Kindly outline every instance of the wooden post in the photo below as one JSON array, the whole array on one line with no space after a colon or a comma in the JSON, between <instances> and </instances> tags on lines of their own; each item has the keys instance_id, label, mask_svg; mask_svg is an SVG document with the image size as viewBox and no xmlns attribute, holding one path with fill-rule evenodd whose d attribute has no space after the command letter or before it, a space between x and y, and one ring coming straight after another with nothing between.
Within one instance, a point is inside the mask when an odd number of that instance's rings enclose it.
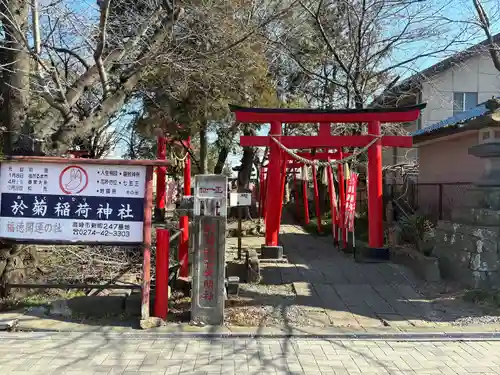
<instances>
[{"instance_id":1,"label":"wooden post","mask_svg":"<svg viewBox=\"0 0 500 375\"><path fill-rule=\"evenodd\" d=\"M179 260L181 264L180 273L180 277L188 277L189 275L189 220L188 216L181 216L179 219L179 227L182 232L179 243ZM183 196L191 196L191 163L190 154L186 155L184 170L184 189ZM190 148L191 147L190 140L189 136L187 142L187 147Z\"/></svg>"},{"instance_id":2,"label":"wooden post","mask_svg":"<svg viewBox=\"0 0 500 375\"><path fill-rule=\"evenodd\" d=\"M266 225L265 242L266 246L278 246L279 224L282 199L280 196L281 190L280 184L281 180L281 168L280 163L281 157L281 151L278 145L273 141L270 146L270 151L267 182L266 213ZM282 132L282 124L276 120L271 123L270 136L280 136Z\"/></svg>"},{"instance_id":3,"label":"wooden post","mask_svg":"<svg viewBox=\"0 0 500 375\"><path fill-rule=\"evenodd\" d=\"M332 237L335 242L336 232L336 212L334 199L335 197L333 193L334 189L333 174L333 170L331 165L329 165L327 171L329 196L330 196L331 219L332 223Z\"/></svg>"},{"instance_id":4,"label":"wooden post","mask_svg":"<svg viewBox=\"0 0 500 375\"><path fill-rule=\"evenodd\" d=\"M382 148L381 141L379 138L368 150L368 213L369 235L369 247L375 249L379 249L383 247L384 243L383 228L383 224L382 220L383 216L383 203L382 180ZM372 121L368 123L368 134L374 136L381 136L381 126L379 121Z\"/></svg>"},{"instance_id":5,"label":"wooden post","mask_svg":"<svg viewBox=\"0 0 500 375\"><path fill-rule=\"evenodd\" d=\"M167 319L168 311L168 291L169 269L169 244L170 234L168 229L156 229L156 269L155 292L155 299L154 312L155 316L165 320Z\"/></svg>"},{"instance_id":6,"label":"wooden post","mask_svg":"<svg viewBox=\"0 0 500 375\"><path fill-rule=\"evenodd\" d=\"M143 270L141 294L141 320L147 320L150 316L150 296L151 274L151 236L152 214L153 176L153 166L147 166L146 173L145 198L143 233L143 262L142 266Z\"/></svg>"},{"instance_id":7,"label":"wooden post","mask_svg":"<svg viewBox=\"0 0 500 375\"><path fill-rule=\"evenodd\" d=\"M155 221L162 222L165 220L165 208L166 186L166 179L167 167L163 166L158 166L156 169L156 198L155 217ZM157 158L160 160L166 160L166 138L162 136L157 136Z\"/></svg>"},{"instance_id":8,"label":"wooden post","mask_svg":"<svg viewBox=\"0 0 500 375\"><path fill-rule=\"evenodd\" d=\"M293 171L293 178L294 192L295 192L294 196L297 214L297 220L300 216L300 213L299 196L297 179L295 171L295 168Z\"/></svg>"},{"instance_id":9,"label":"wooden post","mask_svg":"<svg viewBox=\"0 0 500 375\"><path fill-rule=\"evenodd\" d=\"M310 220L309 214L308 199L308 180L307 182L304 178L303 183L303 195L304 215L304 224L307 225L309 224Z\"/></svg>"},{"instance_id":10,"label":"wooden post","mask_svg":"<svg viewBox=\"0 0 500 375\"><path fill-rule=\"evenodd\" d=\"M338 165L339 192L339 223L340 236L338 239L339 247L345 249L347 246L347 241L345 229L345 184L343 166L342 161ZM343 152L339 150L339 160L343 160Z\"/></svg>"},{"instance_id":11,"label":"wooden post","mask_svg":"<svg viewBox=\"0 0 500 375\"><path fill-rule=\"evenodd\" d=\"M319 198L319 191L317 178L316 173L316 169L315 165L312 165L312 174L313 180L314 194L315 208L317 219L317 227L318 233L321 233L321 214Z\"/></svg>"}]
</instances>

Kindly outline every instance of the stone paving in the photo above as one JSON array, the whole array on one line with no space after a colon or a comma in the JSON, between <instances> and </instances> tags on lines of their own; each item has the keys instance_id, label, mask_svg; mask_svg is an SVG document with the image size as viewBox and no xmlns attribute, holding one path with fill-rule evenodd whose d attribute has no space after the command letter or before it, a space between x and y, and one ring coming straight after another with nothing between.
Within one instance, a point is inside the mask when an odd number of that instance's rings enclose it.
<instances>
[{"instance_id":1,"label":"stone paving","mask_svg":"<svg viewBox=\"0 0 500 375\"><path fill-rule=\"evenodd\" d=\"M497 324L498 318L484 317L485 313L477 307L463 302L459 299L452 299L436 301L421 293L424 289L429 290L429 285L425 285L413 275L412 271L401 265L389 263L356 263L351 255L341 253L332 246L330 237L315 237L308 234L299 226L283 224L281 228L280 240L283 245L288 262L266 262L261 264L262 283L269 285L292 284L297 296L294 303L309 317L313 325L329 327L362 327L368 330L390 327L401 330L411 330L417 328L448 327L452 325L475 324L487 322ZM243 243L247 246L260 247L263 238L243 238Z\"/></svg>"},{"instance_id":2,"label":"stone paving","mask_svg":"<svg viewBox=\"0 0 500 375\"><path fill-rule=\"evenodd\" d=\"M7 374L150 374L193 375L224 374L305 375L406 374L500 374L500 341L405 341L367 340L274 339L232 338L214 339L174 338L158 335L147 335L59 334L55 333L45 334L13 333L0 335L0 374Z\"/></svg>"}]
</instances>

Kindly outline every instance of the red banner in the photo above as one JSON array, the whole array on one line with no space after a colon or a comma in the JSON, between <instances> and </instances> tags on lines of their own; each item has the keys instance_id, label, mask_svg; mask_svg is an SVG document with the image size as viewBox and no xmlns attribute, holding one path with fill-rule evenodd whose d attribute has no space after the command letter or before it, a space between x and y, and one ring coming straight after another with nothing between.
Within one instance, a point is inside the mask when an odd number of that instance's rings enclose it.
<instances>
[{"instance_id":1,"label":"red banner","mask_svg":"<svg viewBox=\"0 0 500 375\"><path fill-rule=\"evenodd\" d=\"M354 228L354 223L356 204L356 198L358 177L358 173L351 172L348 184L346 196L345 211L345 223L348 229L348 231L353 232Z\"/></svg>"}]
</instances>

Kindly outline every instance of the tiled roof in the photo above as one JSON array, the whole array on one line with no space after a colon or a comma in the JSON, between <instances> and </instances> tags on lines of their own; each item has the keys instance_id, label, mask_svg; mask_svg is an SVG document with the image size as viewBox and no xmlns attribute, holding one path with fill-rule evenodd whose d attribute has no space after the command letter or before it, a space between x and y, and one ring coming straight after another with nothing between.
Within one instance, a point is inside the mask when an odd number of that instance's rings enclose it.
<instances>
[{"instance_id":1,"label":"tiled roof","mask_svg":"<svg viewBox=\"0 0 500 375\"><path fill-rule=\"evenodd\" d=\"M475 118L483 115L487 113L486 102L484 102L467 111L462 112L458 114L416 131L411 134L412 136L416 136L435 132L444 128L457 127L461 127L467 122Z\"/></svg>"}]
</instances>

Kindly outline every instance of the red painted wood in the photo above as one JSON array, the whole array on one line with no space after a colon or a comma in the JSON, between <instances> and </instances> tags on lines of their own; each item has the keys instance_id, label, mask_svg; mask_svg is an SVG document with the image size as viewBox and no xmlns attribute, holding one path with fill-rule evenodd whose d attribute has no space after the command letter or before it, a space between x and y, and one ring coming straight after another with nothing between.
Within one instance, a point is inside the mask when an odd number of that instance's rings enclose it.
<instances>
[{"instance_id":1,"label":"red painted wood","mask_svg":"<svg viewBox=\"0 0 500 375\"><path fill-rule=\"evenodd\" d=\"M369 248L382 248L384 244L383 227L383 214L382 169L382 145L380 141L378 141L368 149L368 213L369 235ZM368 131L370 134L379 135L381 132L381 127L380 122L373 121L368 123Z\"/></svg>"},{"instance_id":2,"label":"red painted wood","mask_svg":"<svg viewBox=\"0 0 500 375\"><path fill-rule=\"evenodd\" d=\"M339 191L339 200L340 204L339 211L339 219L338 226L340 229L340 238L338 238L339 247L346 248L347 246L347 238L346 238L344 221L345 213L345 182L344 175L343 164L338 164L338 169ZM342 240L342 245L341 243Z\"/></svg>"},{"instance_id":3,"label":"red painted wood","mask_svg":"<svg viewBox=\"0 0 500 375\"><path fill-rule=\"evenodd\" d=\"M319 190L316 171L316 168L313 164L312 169L312 174L314 193L315 208L317 220L317 227L318 233L321 233L321 215L319 197Z\"/></svg>"},{"instance_id":4,"label":"red painted wood","mask_svg":"<svg viewBox=\"0 0 500 375\"><path fill-rule=\"evenodd\" d=\"M308 136L286 136L280 137L279 142L286 147L292 149L317 148L329 148L352 147L363 147L370 143L374 138L370 135L360 135L356 136L332 136L328 137ZM276 145L276 142L272 141L268 136L240 136L240 145L243 147L266 147L272 144ZM413 147L412 136L384 136L382 139L382 147L402 147L409 148Z\"/></svg>"},{"instance_id":5,"label":"red painted wood","mask_svg":"<svg viewBox=\"0 0 500 375\"><path fill-rule=\"evenodd\" d=\"M234 112L237 121L245 123L268 123L274 121L278 121L282 123L349 123L377 121L382 122L409 122L417 120L421 110L418 108L403 112L370 112L320 113L296 113L273 111L275 112L262 112L240 111L236 109Z\"/></svg>"},{"instance_id":6,"label":"red painted wood","mask_svg":"<svg viewBox=\"0 0 500 375\"><path fill-rule=\"evenodd\" d=\"M166 184L166 180L167 168L164 166L158 166L157 169L156 197L156 208L161 210L165 209ZM166 141L165 137L157 137L157 158L160 160L166 160Z\"/></svg>"},{"instance_id":7,"label":"red painted wood","mask_svg":"<svg viewBox=\"0 0 500 375\"><path fill-rule=\"evenodd\" d=\"M300 217L300 210L299 199L298 184L296 174L297 171L294 171L293 176L294 195L295 202L297 214L297 218Z\"/></svg>"},{"instance_id":8,"label":"red painted wood","mask_svg":"<svg viewBox=\"0 0 500 375\"><path fill-rule=\"evenodd\" d=\"M283 205L285 192L285 188L287 173L287 162L288 154L287 154L283 152L282 155L282 166L281 175L280 196L280 202L279 219L279 223L281 223L281 219L283 210Z\"/></svg>"},{"instance_id":9,"label":"red painted wood","mask_svg":"<svg viewBox=\"0 0 500 375\"><path fill-rule=\"evenodd\" d=\"M146 169L145 186L145 200L144 211L143 234L143 252L141 298L141 319L146 321L150 316L150 297L151 275L151 237L152 217L153 195L153 167L149 165Z\"/></svg>"},{"instance_id":10,"label":"red painted wood","mask_svg":"<svg viewBox=\"0 0 500 375\"><path fill-rule=\"evenodd\" d=\"M321 123L320 122L318 135L321 137L327 136L331 136L331 124L327 122L323 122L325 123Z\"/></svg>"},{"instance_id":11,"label":"red painted wood","mask_svg":"<svg viewBox=\"0 0 500 375\"><path fill-rule=\"evenodd\" d=\"M332 233L333 238L335 238L336 228L336 219L335 221L336 215L335 203L333 200L334 196L333 195L334 184L333 179L333 170L331 166L328 166L327 169L328 185L328 189L330 200L331 215Z\"/></svg>"},{"instance_id":12,"label":"red painted wood","mask_svg":"<svg viewBox=\"0 0 500 375\"><path fill-rule=\"evenodd\" d=\"M310 221L308 203L308 182L304 180L303 183L303 195L304 215L304 221L305 225L309 224Z\"/></svg>"},{"instance_id":13,"label":"red painted wood","mask_svg":"<svg viewBox=\"0 0 500 375\"><path fill-rule=\"evenodd\" d=\"M266 206L267 215L266 216L266 223L265 244L268 246L278 246L279 222L282 197L280 197L281 167L280 163L281 157L281 150L277 144L274 141L269 147L268 187L267 189ZM279 135L282 133L282 123L278 120L271 121L270 134Z\"/></svg>"},{"instance_id":14,"label":"red painted wood","mask_svg":"<svg viewBox=\"0 0 500 375\"><path fill-rule=\"evenodd\" d=\"M260 168L259 175L259 216L262 217L264 216L264 168Z\"/></svg>"},{"instance_id":15,"label":"red painted wood","mask_svg":"<svg viewBox=\"0 0 500 375\"><path fill-rule=\"evenodd\" d=\"M188 258L189 246L189 220L188 216L181 216L179 219L179 227L182 232L180 236L179 246L178 249L179 253L178 257L181 264L180 273L179 273L181 277L189 277L189 262ZM191 158L189 154L186 157L184 167L184 189L183 196L191 196ZM191 147L190 141L190 137L189 136L186 142L188 147Z\"/></svg>"},{"instance_id":16,"label":"red painted wood","mask_svg":"<svg viewBox=\"0 0 500 375\"><path fill-rule=\"evenodd\" d=\"M167 320L168 310L168 290L169 268L169 243L170 235L168 229L162 229L158 228L156 231L156 265L155 296L154 315L164 320Z\"/></svg>"}]
</instances>

